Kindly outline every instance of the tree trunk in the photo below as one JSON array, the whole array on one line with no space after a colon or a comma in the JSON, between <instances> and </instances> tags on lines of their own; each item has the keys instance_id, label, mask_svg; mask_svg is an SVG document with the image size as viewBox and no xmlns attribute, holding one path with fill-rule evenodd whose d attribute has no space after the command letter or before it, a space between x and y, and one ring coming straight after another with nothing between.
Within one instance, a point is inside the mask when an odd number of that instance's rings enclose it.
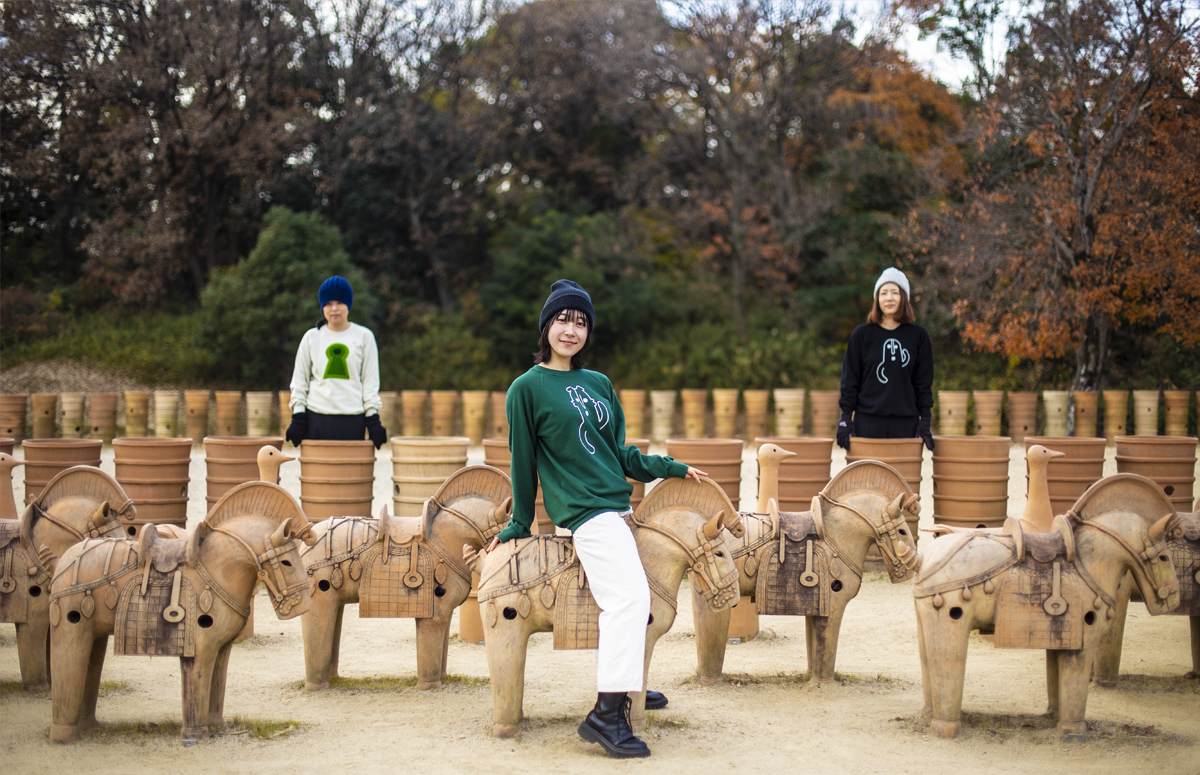
<instances>
[{"instance_id":1,"label":"tree trunk","mask_svg":"<svg viewBox=\"0 0 1200 775\"><path fill-rule=\"evenodd\" d=\"M1085 324L1081 341L1076 351L1077 367L1072 389L1092 391L1100 389L1106 363L1108 342L1111 325L1110 317L1106 313L1097 312L1090 315Z\"/></svg>"}]
</instances>

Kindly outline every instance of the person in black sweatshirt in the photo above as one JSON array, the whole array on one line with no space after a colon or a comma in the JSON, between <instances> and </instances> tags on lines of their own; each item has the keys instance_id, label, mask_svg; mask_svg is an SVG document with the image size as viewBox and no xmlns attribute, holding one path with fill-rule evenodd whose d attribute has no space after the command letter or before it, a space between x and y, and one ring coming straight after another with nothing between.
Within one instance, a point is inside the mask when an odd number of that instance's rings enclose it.
<instances>
[{"instance_id":1,"label":"person in black sweatshirt","mask_svg":"<svg viewBox=\"0 0 1200 775\"><path fill-rule=\"evenodd\" d=\"M925 329L915 323L915 314L910 301L910 285L905 275L898 269L890 267L883 271L875 285L873 306L867 323L856 327L850 337L843 365L839 404L841 412L836 435L838 445L848 450L852 435L867 438L921 438L930 451L934 449L931 427L933 364L930 338Z\"/></svg>"}]
</instances>

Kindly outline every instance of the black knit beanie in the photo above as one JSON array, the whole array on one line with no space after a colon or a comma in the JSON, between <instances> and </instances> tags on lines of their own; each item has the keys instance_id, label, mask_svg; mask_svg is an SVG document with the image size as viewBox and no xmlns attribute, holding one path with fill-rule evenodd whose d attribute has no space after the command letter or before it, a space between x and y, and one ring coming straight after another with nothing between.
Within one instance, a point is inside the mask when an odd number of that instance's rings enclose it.
<instances>
[{"instance_id":1,"label":"black knit beanie","mask_svg":"<svg viewBox=\"0 0 1200 775\"><path fill-rule=\"evenodd\" d=\"M584 313L588 319L588 330L594 329L595 315L590 295L578 284L570 280L560 279L552 284L552 290L541 312L539 322L539 331L544 330L548 322L558 315L564 309L575 309Z\"/></svg>"}]
</instances>

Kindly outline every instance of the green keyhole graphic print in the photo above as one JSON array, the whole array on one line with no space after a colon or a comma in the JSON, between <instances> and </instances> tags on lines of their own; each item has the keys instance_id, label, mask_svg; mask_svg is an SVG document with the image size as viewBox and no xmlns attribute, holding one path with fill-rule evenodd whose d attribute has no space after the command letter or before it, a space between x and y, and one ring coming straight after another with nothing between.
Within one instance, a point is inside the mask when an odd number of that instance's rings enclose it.
<instances>
[{"instance_id":1,"label":"green keyhole graphic print","mask_svg":"<svg viewBox=\"0 0 1200 775\"><path fill-rule=\"evenodd\" d=\"M326 349L327 364L322 378L329 379L350 379L347 361L350 349L344 344L336 343L331 345Z\"/></svg>"}]
</instances>

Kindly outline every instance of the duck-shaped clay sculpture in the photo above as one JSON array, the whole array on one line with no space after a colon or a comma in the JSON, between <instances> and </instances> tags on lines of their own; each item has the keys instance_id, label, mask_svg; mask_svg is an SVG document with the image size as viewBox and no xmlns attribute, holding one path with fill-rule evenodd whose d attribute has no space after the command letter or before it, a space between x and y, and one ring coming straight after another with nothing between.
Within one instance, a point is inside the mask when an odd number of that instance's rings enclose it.
<instances>
[{"instance_id":1,"label":"duck-shaped clay sculpture","mask_svg":"<svg viewBox=\"0 0 1200 775\"><path fill-rule=\"evenodd\" d=\"M264 445L257 454L257 461L260 480L274 484L279 484L279 469L282 464L296 458L283 454L280 450L270 445Z\"/></svg>"},{"instance_id":2,"label":"duck-shaped clay sculpture","mask_svg":"<svg viewBox=\"0 0 1200 775\"><path fill-rule=\"evenodd\" d=\"M766 443L759 448L757 455L759 466L759 489L756 513L766 514L769 510L769 500L775 499L778 504L779 486L779 468L782 461L796 455L796 453L788 451L774 444Z\"/></svg>"},{"instance_id":3,"label":"duck-shaped clay sculpture","mask_svg":"<svg viewBox=\"0 0 1200 775\"><path fill-rule=\"evenodd\" d=\"M1028 473L1028 494L1025 507L1020 520L1023 530L1029 533L1051 533L1054 516L1048 490L1047 468L1050 460L1065 457L1065 453L1054 451L1040 445L1032 445L1026 453Z\"/></svg>"},{"instance_id":4,"label":"duck-shaped clay sculpture","mask_svg":"<svg viewBox=\"0 0 1200 775\"><path fill-rule=\"evenodd\" d=\"M12 470L26 463L6 453L0 453L0 519L11 520L17 520L20 515L17 509L12 483Z\"/></svg>"}]
</instances>

